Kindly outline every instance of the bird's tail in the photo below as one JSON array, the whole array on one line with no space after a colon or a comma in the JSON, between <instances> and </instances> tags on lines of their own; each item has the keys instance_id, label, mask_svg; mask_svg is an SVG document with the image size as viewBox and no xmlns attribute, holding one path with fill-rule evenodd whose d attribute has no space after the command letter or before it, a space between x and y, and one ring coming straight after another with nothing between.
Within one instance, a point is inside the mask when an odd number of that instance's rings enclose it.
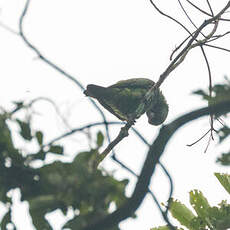
<instances>
[{"instance_id":1,"label":"bird's tail","mask_svg":"<svg viewBox=\"0 0 230 230\"><path fill-rule=\"evenodd\" d=\"M106 89L107 88L91 84L89 85L87 85L87 89L84 92L85 95L88 96L95 98L99 98L102 97Z\"/></svg>"}]
</instances>

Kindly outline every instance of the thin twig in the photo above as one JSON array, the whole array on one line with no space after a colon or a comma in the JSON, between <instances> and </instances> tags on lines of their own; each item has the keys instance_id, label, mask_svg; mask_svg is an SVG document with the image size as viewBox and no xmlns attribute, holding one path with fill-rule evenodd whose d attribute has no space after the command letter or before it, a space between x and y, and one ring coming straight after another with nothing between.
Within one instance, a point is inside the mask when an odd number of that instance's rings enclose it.
<instances>
[{"instance_id":1,"label":"thin twig","mask_svg":"<svg viewBox=\"0 0 230 230\"><path fill-rule=\"evenodd\" d=\"M11 33L16 34L14 35L19 35L17 31L14 30L2 22L0 22L0 27L2 27L3 28Z\"/></svg>"},{"instance_id":2,"label":"thin twig","mask_svg":"<svg viewBox=\"0 0 230 230\"><path fill-rule=\"evenodd\" d=\"M163 211L160 204L158 200L154 194L151 190L151 189L148 188L148 193L150 194L154 201L161 213L163 218L170 227L173 228L173 226L171 222L169 220L167 215L169 207L167 205L166 211ZM112 156L112 159L116 162L123 168L125 169L133 175L138 178L139 176L132 170L126 166L126 165L116 158L116 156ZM169 175L170 181L171 182L172 182L171 179L172 180L169 174L168 173L168 172L163 165L164 164L160 164L160 161L159 163L162 167L162 168L166 174L167 175ZM170 183L171 187L170 188L170 194L169 199L170 197L171 199L172 193L173 188L172 183Z\"/></svg>"},{"instance_id":3,"label":"thin twig","mask_svg":"<svg viewBox=\"0 0 230 230\"><path fill-rule=\"evenodd\" d=\"M190 35L186 37L173 51L170 56L170 61L172 61L173 57L173 56L185 43L191 36ZM194 32L193 33L194 35Z\"/></svg>"},{"instance_id":4,"label":"thin twig","mask_svg":"<svg viewBox=\"0 0 230 230\"><path fill-rule=\"evenodd\" d=\"M186 0L188 3L198 10L204 14L208 16L213 17L213 15L208 13L208 12L205 11L200 8L189 0ZM230 19L220 18L221 21L230 21Z\"/></svg>"},{"instance_id":5,"label":"thin twig","mask_svg":"<svg viewBox=\"0 0 230 230\"><path fill-rule=\"evenodd\" d=\"M230 49L225 48L213 45L207 44L209 43L225 36L226 35L230 34L230 31L226 32L224 34L218 35L213 36L212 39L207 40L206 43L203 44L203 46L206 46L222 50L228 52L230 52ZM177 46L175 50L174 49L170 56L170 60L172 60L173 56L176 52L177 51L181 48L184 43L191 37L189 36L181 42L179 46Z\"/></svg>"},{"instance_id":6,"label":"thin twig","mask_svg":"<svg viewBox=\"0 0 230 230\"><path fill-rule=\"evenodd\" d=\"M225 126L224 122L220 117L216 119L222 126Z\"/></svg>"},{"instance_id":7,"label":"thin twig","mask_svg":"<svg viewBox=\"0 0 230 230\"><path fill-rule=\"evenodd\" d=\"M188 147L190 147L194 145L203 139L211 130L210 128L206 133L202 135L199 139L194 142L190 144L187 144Z\"/></svg>"},{"instance_id":8,"label":"thin twig","mask_svg":"<svg viewBox=\"0 0 230 230\"><path fill-rule=\"evenodd\" d=\"M191 32L180 22L174 18L160 10L156 5L157 4L153 3L153 0L150 0L150 2L153 6L159 13L175 22L179 25L186 31L191 35L189 36L192 36Z\"/></svg>"},{"instance_id":9,"label":"thin twig","mask_svg":"<svg viewBox=\"0 0 230 230\"><path fill-rule=\"evenodd\" d=\"M44 56L41 53L26 37L23 31L23 25L24 19L28 11L30 0L27 0L23 11L20 17L19 22L19 33L20 37L24 40L25 44L35 52L41 60L60 73L68 79L75 83L81 90L84 90L84 88L82 84L76 79L61 68L52 62ZM108 127L106 118L103 111L100 108L90 97L89 99L90 101L100 114L102 117L103 121L105 125L106 135L108 139L109 143L111 140Z\"/></svg>"},{"instance_id":10,"label":"thin twig","mask_svg":"<svg viewBox=\"0 0 230 230\"><path fill-rule=\"evenodd\" d=\"M108 229L129 217L135 212L142 202L148 192L148 188L153 174L155 173L156 165L162 155L163 154L167 144L172 137L177 131L181 127L189 122L209 114L211 109L217 113L225 113L229 112L230 108L230 101L229 101L214 105L210 108L208 107L193 111L178 118L169 124L162 127L157 137L154 141L149 150L142 169L137 183L131 197L120 207L115 211L105 217L100 219L96 219L95 222L89 224L81 230L104 230Z\"/></svg>"},{"instance_id":11,"label":"thin twig","mask_svg":"<svg viewBox=\"0 0 230 230\"><path fill-rule=\"evenodd\" d=\"M212 97L212 78L210 66L207 56L202 45L200 47L204 58L205 60L206 65L208 70L209 86L209 96L211 100ZM210 113L210 126L211 126L210 130L210 134L213 140L213 123L214 117L212 113Z\"/></svg>"},{"instance_id":12,"label":"thin twig","mask_svg":"<svg viewBox=\"0 0 230 230\"><path fill-rule=\"evenodd\" d=\"M24 106L28 107L32 106L35 102L42 100L46 101L52 104L56 112L61 119L62 121L69 130L71 130L71 127L68 122L65 118L66 117L63 117L58 107L54 101L49 98L45 97L39 97L34 99L27 105Z\"/></svg>"},{"instance_id":13,"label":"thin twig","mask_svg":"<svg viewBox=\"0 0 230 230\"><path fill-rule=\"evenodd\" d=\"M58 141L71 135L76 134L74 133L79 132L92 127L98 126L105 125L104 122L94 122L96 123L91 123L87 125L83 125L82 127L72 129L72 130L61 135L53 139L47 143L42 146L44 147L49 146L53 144L53 143ZM123 122L107 122L107 125L112 125L117 124L115 125L124 124Z\"/></svg>"},{"instance_id":14,"label":"thin twig","mask_svg":"<svg viewBox=\"0 0 230 230\"><path fill-rule=\"evenodd\" d=\"M160 161L158 162L160 166L168 178L169 180L170 186L170 190L168 198L168 200L172 197L173 191L173 182L171 177L168 171L163 164ZM140 134L138 130L132 127L132 131L136 132L135 133L143 142L144 143L148 146L150 147L151 146L146 140L143 136L143 135ZM168 207L165 212L167 216L168 209Z\"/></svg>"},{"instance_id":15,"label":"thin twig","mask_svg":"<svg viewBox=\"0 0 230 230\"><path fill-rule=\"evenodd\" d=\"M224 34L212 36L214 37L207 42L211 42L223 37L229 34L230 34L230 31L225 32Z\"/></svg>"},{"instance_id":16,"label":"thin twig","mask_svg":"<svg viewBox=\"0 0 230 230\"><path fill-rule=\"evenodd\" d=\"M209 7L209 9L213 18L214 14L210 3L209 0L206 0L207 3Z\"/></svg>"},{"instance_id":17,"label":"thin twig","mask_svg":"<svg viewBox=\"0 0 230 230\"><path fill-rule=\"evenodd\" d=\"M230 49L228 49L221 47L213 45L207 44L202 44L205 46L213 48L219 49L223 51L230 52Z\"/></svg>"},{"instance_id":18,"label":"thin twig","mask_svg":"<svg viewBox=\"0 0 230 230\"><path fill-rule=\"evenodd\" d=\"M192 1L186 0L188 3L201 12L206 15L211 17L212 15L207 12L203 10L193 3L191 2Z\"/></svg>"},{"instance_id":19,"label":"thin twig","mask_svg":"<svg viewBox=\"0 0 230 230\"><path fill-rule=\"evenodd\" d=\"M193 26L197 29L199 29L197 27L188 14L184 8L180 0L178 0L180 6L186 16Z\"/></svg>"},{"instance_id":20,"label":"thin twig","mask_svg":"<svg viewBox=\"0 0 230 230\"><path fill-rule=\"evenodd\" d=\"M121 128L120 132L119 133L115 139L109 143L109 144L106 148L99 156L98 160L98 164L103 161L105 157L109 154L112 149L126 137L130 134L128 132L129 130L132 126L134 123L134 121L130 121L128 122L127 122L125 126Z\"/></svg>"},{"instance_id":21,"label":"thin twig","mask_svg":"<svg viewBox=\"0 0 230 230\"><path fill-rule=\"evenodd\" d=\"M209 138L206 148L205 147L204 153L206 153L210 144L212 137L212 135L210 135Z\"/></svg>"},{"instance_id":22,"label":"thin twig","mask_svg":"<svg viewBox=\"0 0 230 230\"><path fill-rule=\"evenodd\" d=\"M230 0L227 5L215 16L209 19L204 21L198 29L197 29L192 37L184 48L172 61L166 69L160 76L158 80L154 85L145 95L142 101L138 107L136 111L136 114L141 114L142 111L143 113L144 104L145 106L146 101L148 101L154 96L157 91L156 91L168 76L177 66L183 62L186 56L191 49L206 43L214 34L216 31L218 24L218 20L221 15L230 7ZM131 121L128 121L126 126L122 128L117 137L106 149L101 155L101 159L104 159L115 145L121 141L124 137L128 136L128 131L130 127L134 124L134 120L129 120ZM213 29L208 36L204 37L206 38L194 44L191 44L195 41L202 30L204 27L214 22L215 22ZM167 17L171 17L159 10L151 0L150 0L153 6L160 12Z\"/></svg>"}]
</instances>

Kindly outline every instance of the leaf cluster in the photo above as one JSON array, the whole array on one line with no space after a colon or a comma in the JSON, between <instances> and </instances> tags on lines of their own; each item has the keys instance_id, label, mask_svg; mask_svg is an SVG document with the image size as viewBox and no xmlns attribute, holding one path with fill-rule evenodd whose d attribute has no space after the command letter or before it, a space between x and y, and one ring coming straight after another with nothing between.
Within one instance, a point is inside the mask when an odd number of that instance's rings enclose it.
<instances>
[{"instance_id":1,"label":"leaf cluster","mask_svg":"<svg viewBox=\"0 0 230 230\"><path fill-rule=\"evenodd\" d=\"M190 192L190 203L196 214L179 201L174 199L173 198L169 200L169 210L173 217L182 225L187 229L192 230L226 230L230 228L230 205L226 201L222 201L218 206L210 206L206 198L201 191L194 190ZM221 184L226 190L230 195L230 175L226 174L215 173L215 175ZM167 230L171 229L167 226L161 226L163 227L153 228L150 230ZM184 229L182 228L176 228L179 229Z\"/></svg>"},{"instance_id":2,"label":"leaf cluster","mask_svg":"<svg viewBox=\"0 0 230 230\"><path fill-rule=\"evenodd\" d=\"M73 210L74 215L72 219L67 222L63 228L76 229L80 229L96 219L101 218L108 214L111 203L118 207L126 200L125 190L128 180L118 181L111 175L101 169L95 169L93 165L99 149L103 145L104 137L102 133L98 131L96 142L96 147L83 152L78 153L71 163L65 163L61 161L56 161L47 165L44 162L47 153L52 153L60 155L64 154L64 150L63 146L54 144L47 146L44 145L43 131L33 131L30 120L13 119L12 113L5 113L0 114L0 188L0 201L8 207L8 211L3 218L0 224L1 229L4 230L11 224L16 229L11 218L11 214L13 202L8 192L19 187L22 201L28 201L29 205L29 212L34 226L38 229L52 229L51 224L45 219L45 215L55 210L60 209L65 216L69 210ZM36 140L39 150L35 153L25 153L23 155L21 150L14 147L14 145L10 129L8 125L8 121L13 121L19 126L20 130L19 134L24 141L25 145L32 141ZM33 164L36 160L42 161L44 166L34 169ZM118 226L114 226L111 230L119 230Z\"/></svg>"},{"instance_id":3,"label":"leaf cluster","mask_svg":"<svg viewBox=\"0 0 230 230\"><path fill-rule=\"evenodd\" d=\"M225 78L225 82L221 84L215 84L209 91L209 92L206 91L201 89L193 92L193 94L199 95L201 96L203 100L207 101L210 107L211 106L217 104L221 102L228 101L230 100L230 81L226 76Z\"/></svg>"},{"instance_id":4,"label":"leaf cluster","mask_svg":"<svg viewBox=\"0 0 230 230\"><path fill-rule=\"evenodd\" d=\"M209 93L203 90L198 90L193 92L194 94L199 95L201 96L203 100L207 101L210 107L211 106L222 102L229 101L230 99L230 81L226 76L225 78L225 82L221 84L218 84L214 85ZM220 116L221 114L217 115L219 114L217 112L216 118L221 124L221 128L219 128L216 132L218 136L219 140L219 143L221 143L230 137L230 128L226 123L222 122L222 120ZM222 153L222 155L221 156L217 158L217 162L225 166L229 166L230 164L230 152L226 152L228 153ZM222 116L224 116L225 119L227 116L227 114L226 114Z\"/></svg>"}]
</instances>

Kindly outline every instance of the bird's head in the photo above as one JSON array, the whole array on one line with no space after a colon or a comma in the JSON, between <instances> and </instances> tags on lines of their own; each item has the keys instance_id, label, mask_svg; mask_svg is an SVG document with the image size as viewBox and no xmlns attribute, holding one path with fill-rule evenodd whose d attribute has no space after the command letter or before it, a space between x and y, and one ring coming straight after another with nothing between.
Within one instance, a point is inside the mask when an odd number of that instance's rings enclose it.
<instances>
[{"instance_id":1,"label":"bird's head","mask_svg":"<svg viewBox=\"0 0 230 230\"><path fill-rule=\"evenodd\" d=\"M160 93L158 97L157 101L153 106L149 108L146 113L148 118L148 122L149 124L157 126L161 124L166 120L168 113L169 110L168 105L162 93Z\"/></svg>"}]
</instances>

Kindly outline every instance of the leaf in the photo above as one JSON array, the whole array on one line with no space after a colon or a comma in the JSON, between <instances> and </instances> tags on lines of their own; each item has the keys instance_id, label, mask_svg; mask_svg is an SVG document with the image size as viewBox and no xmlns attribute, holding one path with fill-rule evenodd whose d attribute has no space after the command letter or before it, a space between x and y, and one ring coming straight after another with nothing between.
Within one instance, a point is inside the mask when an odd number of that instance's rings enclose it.
<instances>
[{"instance_id":1,"label":"leaf","mask_svg":"<svg viewBox=\"0 0 230 230\"><path fill-rule=\"evenodd\" d=\"M38 229L52 230L52 228L49 223L45 218L46 213L48 213L56 209L56 207L58 203L54 195L42 195L29 200L29 211L32 218L32 221L37 230Z\"/></svg>"},{"instance_id":2,"label":"leaf","mask_svg":"<svg viewBox=\"0 0 230 230\"><path fill-rule=\"evenodd\" d=\"M101 131L100 130L97 134L97 145L99 149L103 144L104 140L104 137Z\"/></svg>"},{"instance_id":3,"label":"leaf","mask_svg":"<svg viewBox=\"0 0 230 230\"><path fill-rule=\"evenodd\" d=\"M31 157L33 157L33 159L37 159L44 160L47 152L42 149L40 150L35 154Z\"/></svg>"},{"instance_id":4,"label":"leaf","mask_svg":"<svg viewBox=\"0 0 230 230\"><path fill-rule=\"evenodd\" d=\"M195 217L195 216L190 209L189 209L183 204L179 201L178 200L170 199L169 204L169 209L173 217L177 219L181 224L190 229L192 229L190 224L191 222Z\"/></svg>"},{"instance_id":5,"label":"leaf","mask_svg":"<svg viewBox=\"0 0 230 230\"><path fill-rule=\"evenodd\" d=\"M219 139L219 143L220 143L227 138L230 134L230 128L226 126L222 127L218 132Z\"/></svg>"},{"instance_id":6,"label":"leaf","mask_svg":"<svg viewBox=\"0 0 230 230\"><path fill-rule=\"evenodd\" d=\"M210 98L210 96L204 91L202 90L198 90L191 93L202 96L203 99L208 101Z\"/></svg>"},{"instance_id":7,"label":"leaf","mask_svg":"<svg viewBox=\"0 0 230 230\"><path fill-rule=\"evenodd\" d=\"M16 105L18 109L19 108L23 107L24 102L22 101L13 101L12 103Z\"/></svg>"},{"instance_id":8,"label":"leaf","mask_svg":"<svg viewBox=\"0 0 230 230\"><path fill-rule=\"evenodd\" d=\"M224 174L217 173L213 174L215 175L221 184L230 195L230 175L228 174Z\"/></svg>"},{"instance_id":9,"label":"leaf","mask_svg":"<svg viewBox=\"0 0 230 230\"><path fill-rule=\"evenodd\" d=\"M219 204L217 205L220 207L212 207L209 211L210 218L212 221L212 223L215 228L215 229L222 230L226 230L230 228L230 204L227 204L227 200L223 201Z\"/></svg>"},{"instance_id":10,"label":"leaf","mask_svg":"<svg viewBox=\"0 0 230 230\"><path fill-rule=\"evenodd\" d=\"M49 152L52 152L53 153L62 155L64 151L64 150L63 146L57 145L54 145L50 146Z\"/></svg>"},{"instance_id":11,"label":"leaf","mask_svg":"<svg viewBox=\"0 0 230 230\"><path fill-rule=\"evenodd\" d=\"M22 101L13 101L13 104L17 106L16 107L12 112L12 113L16 113L15 112L20 110L20 109L24 108L24 102Z\"/></svg>"},{"instance_id":12,"label":"leaf","mask_svg":"<svg viewBox=\"0 0 230 230\"><path fill-rule=\"evenodd\" d=\"M35 135L38 142L40 146L43 144L43 133L41 131L37 131Z\"/></svg>"},{"instance_id":13,"label":"leaf","mask_svg":"<svg viewBox=\"0 0 230 230\"><path fill-rule=\"evenodd\" d=\"M32 139L30 124L29 122L25 122L18 119L15 120L17 121L19 125L21 130L20 133L23 138L29 141Z\"/></svg>"},{"instance_id":14,"label":"leaf","mask_svg":"<svg viewBox=\"0 0 230 230\"><path fill-rule=\"evenodd\" d=\"M194 190L190 192L190 202L197 214L197 215L203 219L203 221L207 221L208 214L208 210L210 207L210 206L207 200L203 195L201 191L195 190Z\"/></svg>"},{"instance_id":15,"label":"leaf","mask_svg":"<svg viewBox=\"0 0 230 230\"><path fill-rule=\"evenodd\" d=\"M223 165L224 166L230 166L230 152L226 153L222 153L222 155L221 156L217 158L216 162L217 162Z\"/></svg>"}]
</instances>

